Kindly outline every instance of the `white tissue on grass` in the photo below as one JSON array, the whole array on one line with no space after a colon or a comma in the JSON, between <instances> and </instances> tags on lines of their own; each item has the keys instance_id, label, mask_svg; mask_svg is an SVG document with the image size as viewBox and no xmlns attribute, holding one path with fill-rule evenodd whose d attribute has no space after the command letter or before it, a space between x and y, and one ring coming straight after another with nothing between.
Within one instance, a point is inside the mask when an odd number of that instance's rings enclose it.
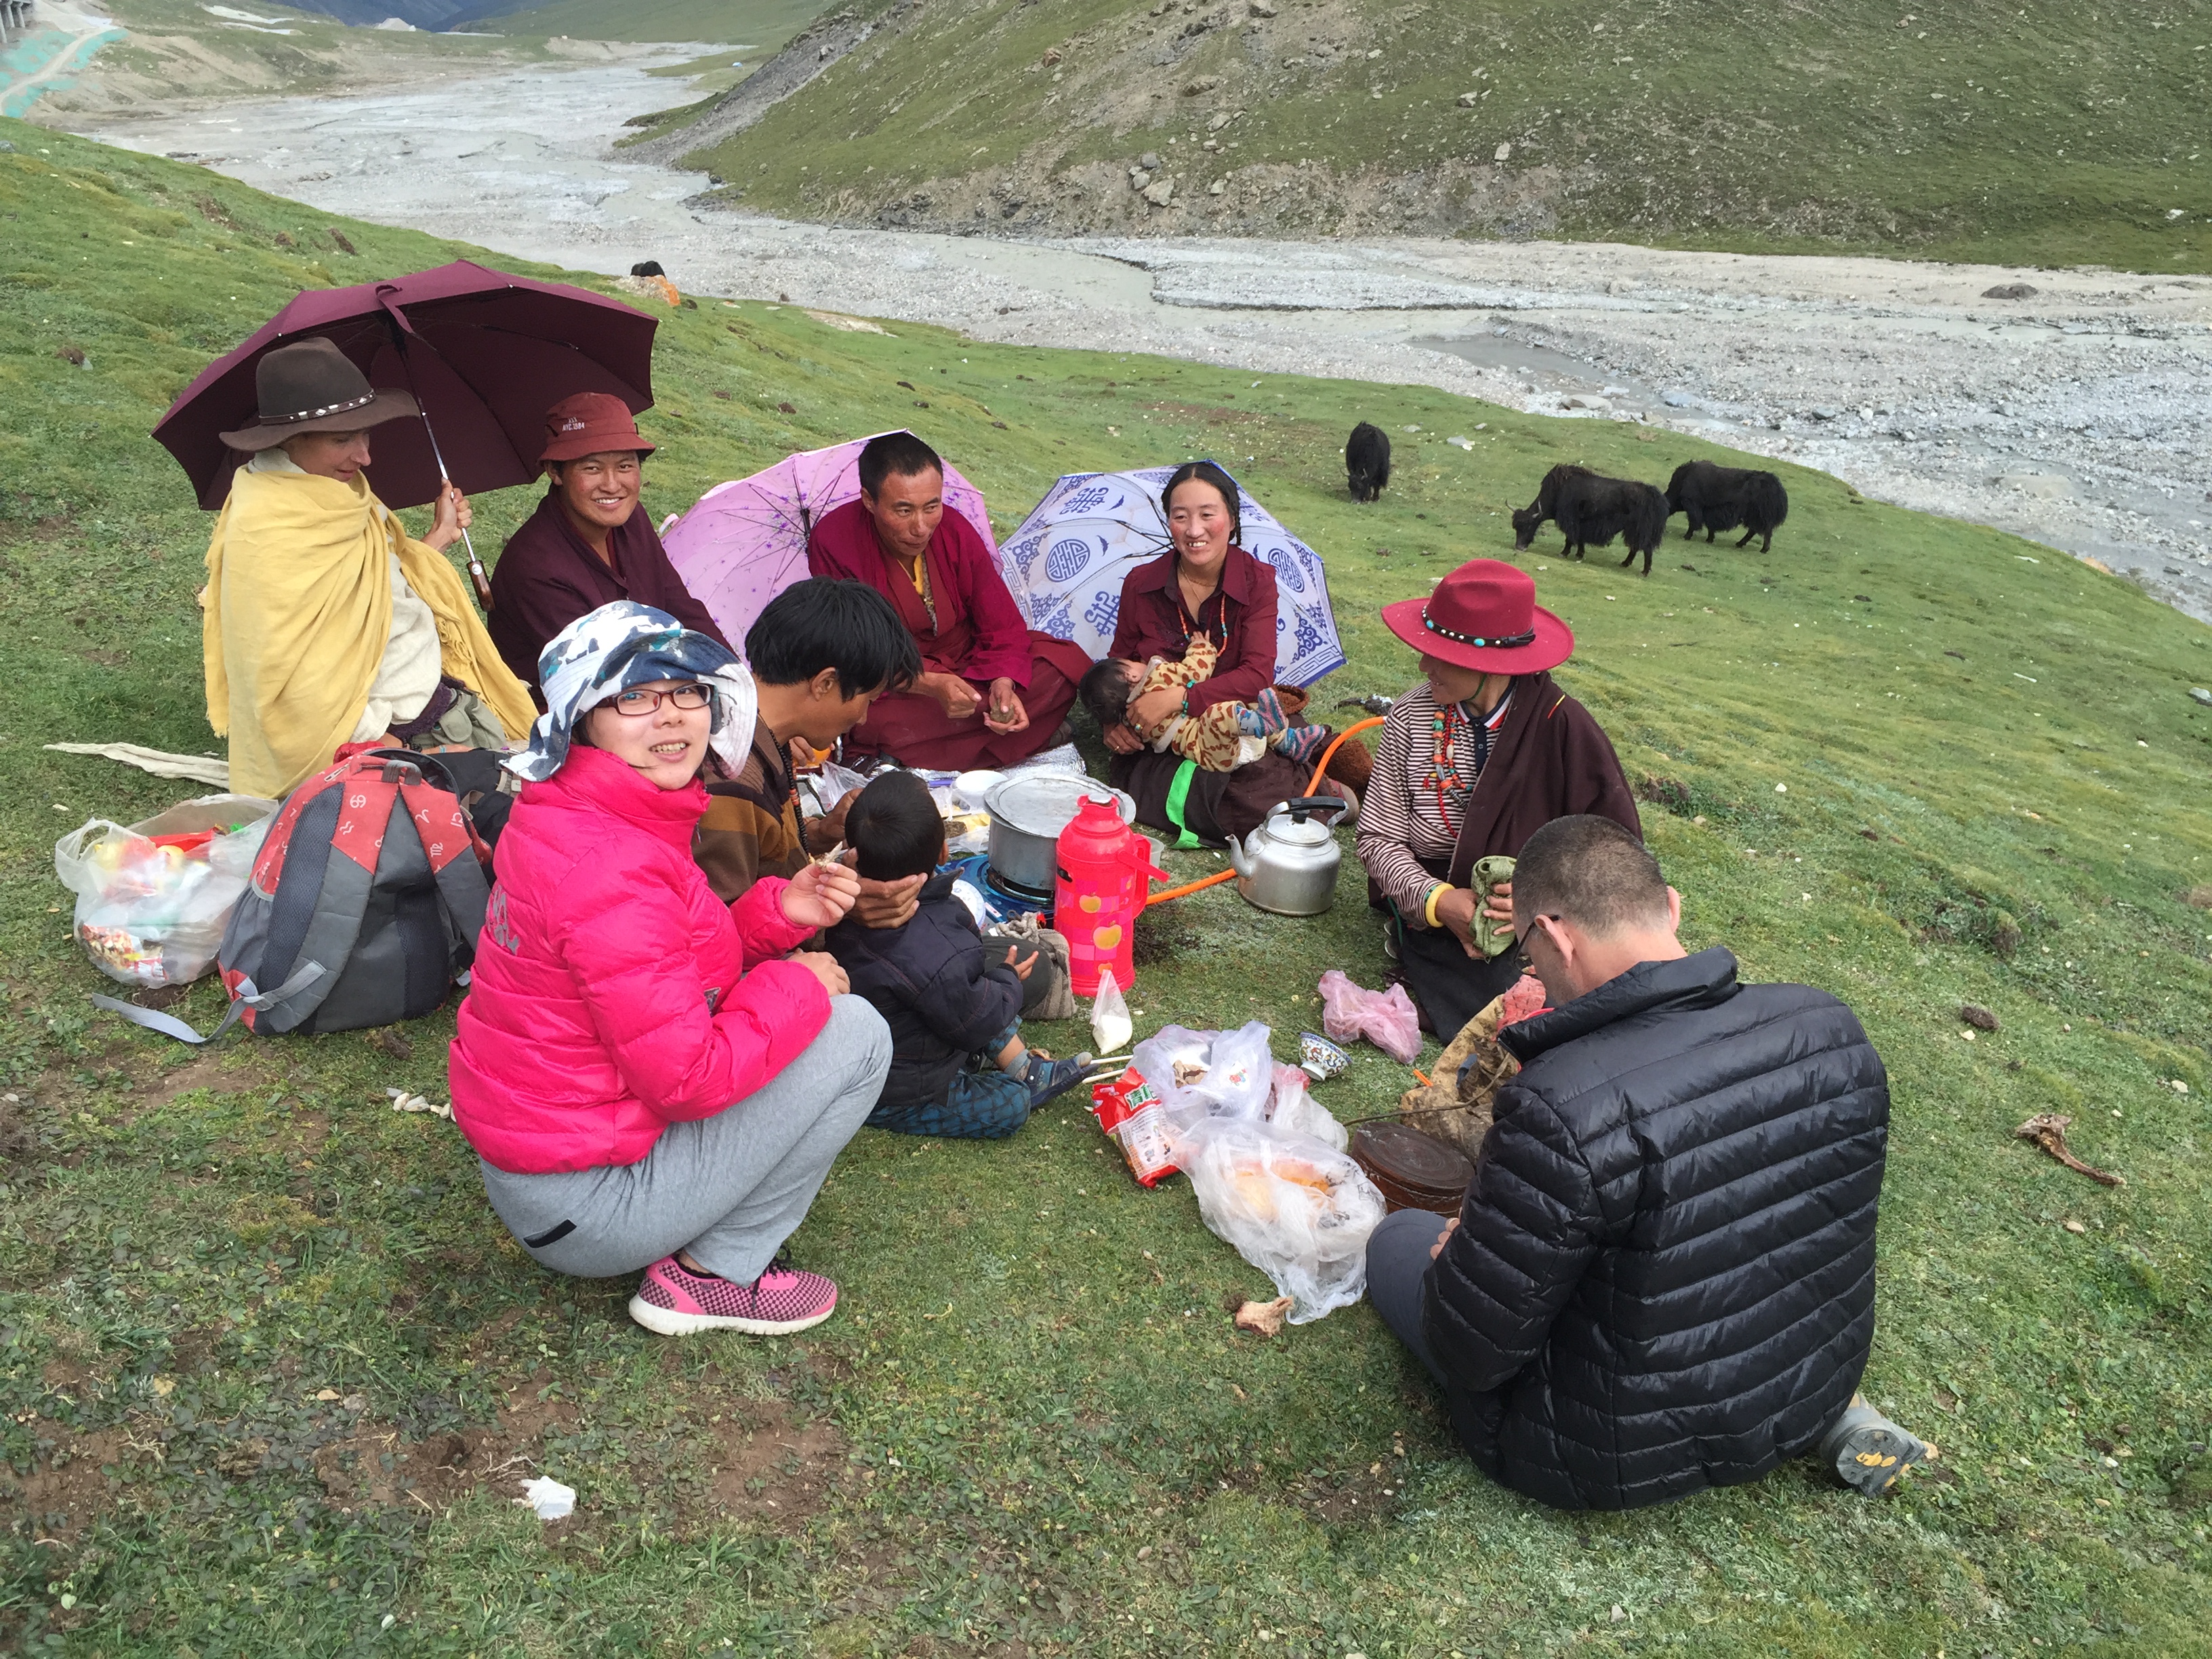
<instances>
[{"instance_id":1,"label":"white tissue on grass","mask_svg":"<svg viewBox=\"0 0 2212 1659\"><path fill-rule=\"evenodd\" d=\"M450 1103L433 1103L423 1097L394 1087L387 1087L384 1091L390 1101L393 1110L406 1113L428 1113L450 1121L453 1115Z\"/></svg>"},{"instance_id":2,"label":"white tissue on grass","mask_svg":"<svg viewBox=\"0 0 2212 1659\"><path fill-rule=\"evenodd\" d=\"M532 1507L538 1518L549 1522L567 1517L574 1512L577 1494L574 1489L549 1477L540 1477L524 1483L524 1496L513 1500L518 1504Z\"/></svg>"}]
</instances>

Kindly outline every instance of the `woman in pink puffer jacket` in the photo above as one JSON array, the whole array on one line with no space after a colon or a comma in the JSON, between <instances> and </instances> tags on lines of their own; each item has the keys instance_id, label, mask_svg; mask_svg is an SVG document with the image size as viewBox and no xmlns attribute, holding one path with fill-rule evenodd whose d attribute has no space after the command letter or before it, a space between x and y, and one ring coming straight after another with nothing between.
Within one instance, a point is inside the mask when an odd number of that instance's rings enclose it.
<instances>
[{"instance_id":1,"label":"woman in pink puffer jacket","mask_svg":"<svg viewBox=\"0 0 2212 1659\"><path fill-rule=\"evenodd\" d=\"M792 882L763 878L730 907L717 901L691 857L692 834L708 803L697 775L710 749L741 760L750 749L754 708L751 679L728 651L661 612L624 600L589 613L549 643L540 664L549 710L507 766L527 781L501 837L495 883L450 1060L454 1117L477 1151L491 1205L532 1258L557 1272L595 1278L645 1269L631 1316L662 1334L724 1328L772 1334L817 1324L835 1309L836 1285L779 1259L838 1154L875 1105L890 1057L888 1028L827 955L794 948L845 915L860 888L842 866L808 866Z\"/></svg>"}]
</instances>

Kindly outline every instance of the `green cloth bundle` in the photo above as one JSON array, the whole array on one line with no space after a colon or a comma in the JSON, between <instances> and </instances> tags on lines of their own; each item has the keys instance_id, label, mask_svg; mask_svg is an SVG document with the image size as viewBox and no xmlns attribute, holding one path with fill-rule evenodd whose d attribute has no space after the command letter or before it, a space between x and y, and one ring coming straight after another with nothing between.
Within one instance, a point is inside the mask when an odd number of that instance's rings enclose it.
<instances>
[{"instance_id":1,"label":"green cloth bundle","mask_svg":"<svg viewBox=\"0 0 2212 1659\"><path fill-rule=\"evenodd\" d=\"M1511 857L1495 855L1480 859L1474 864L1470 876L1476 900L1471 936L1480 954L1492 959L1513 946L1515 933L1511 925L1495 923L1484 914L1497 885L1511 882L1516 861Z\"/></svg>"}]
</instances>

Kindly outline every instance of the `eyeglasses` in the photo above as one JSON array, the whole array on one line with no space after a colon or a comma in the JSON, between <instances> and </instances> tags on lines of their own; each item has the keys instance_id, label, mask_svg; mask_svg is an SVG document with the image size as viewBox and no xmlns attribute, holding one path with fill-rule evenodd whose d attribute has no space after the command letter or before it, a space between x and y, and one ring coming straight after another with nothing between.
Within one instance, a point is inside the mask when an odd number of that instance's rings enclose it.
<instances>
[{"instance_id":1,"label":"eyeglasses","mask_svg":"<svg viewBox=\"0 0 2212 1659\"><path fill-rule=\"evenodd\" d=\"M1538 923L1546 919L1556 921L1564 919L1557 914L1547 917L1541 915L1532 917L1527 928L1515 937L1516 953L1525 956L1529 940L1538 929Z\"/></svg>"},{"instance_id":2,"label":"eyeglasses","mask_svg":"<svg viewBox=\"0 0 2212 1659\"><path fill-rule=\"evenodd\" d=\"M696 711L709 707L713 698L712 688L703 683L691 683L665 690L636 688L624 690L611 700L610 704L618 714L629 718L641 718L658 711L665 699L678 709Z\"/></svg>"}]
</instances>

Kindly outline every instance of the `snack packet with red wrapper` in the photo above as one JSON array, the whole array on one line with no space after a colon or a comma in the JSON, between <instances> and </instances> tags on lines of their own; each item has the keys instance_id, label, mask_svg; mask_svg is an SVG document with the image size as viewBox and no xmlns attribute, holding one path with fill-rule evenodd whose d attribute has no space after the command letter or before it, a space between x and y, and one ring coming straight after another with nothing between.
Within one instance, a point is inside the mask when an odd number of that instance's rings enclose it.
<instances>
[{"instance_id":1,"label":"snack packet with red wrapper","mask_svg":"<svg viewBox=\"0 0 2212 1659\"><path fill-rule=\"evenodd\" d=\"M1178 1169L1172 1152L1174 1130L1163 1101L1133 1066L1115 1078L1093 1085L1091 1110L1102 1131L1118 1142L1135 1180L1148 1189Z\"/></svg>"}]
</instances>

